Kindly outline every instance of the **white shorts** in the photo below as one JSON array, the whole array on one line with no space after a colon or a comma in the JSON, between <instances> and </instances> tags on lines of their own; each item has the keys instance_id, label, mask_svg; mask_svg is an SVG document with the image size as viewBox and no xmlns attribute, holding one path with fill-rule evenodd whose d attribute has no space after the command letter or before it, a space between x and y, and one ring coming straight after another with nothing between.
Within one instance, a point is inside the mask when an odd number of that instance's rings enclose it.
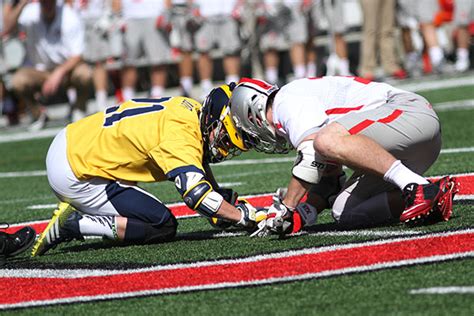
<instances>
[{"instance_id":1,"label":"white shorts","mask_svg":"<svg viewBox=\"0 0 474 316\"><path fill-rule=\"evenodd\" d=\"M454 15L454 24L458 26L466 26L470 24L470 23L474 21L474 1L472 0L456 0L455 4Z\"/></svg>"},{"instance_id":2,"label":"white shorts","mask_svg":"<svg viewBox=\"0 0 474 316\"><path fill-rule=\"evenodd\" d=\"M211 49L218 48L225 55L234 55L240 52L241 44L239 33L238 24L233 18L223 16L221 17L215 17L209 18L203 22L203 24L196 33L194 38L196 49L201 53L209 52Z\"/></svg>"},{"instance_id":3,"label":"white shorts","mask_svg":"<svg viewBox=\"0 0 474 316\"><path fill-rule=\"evenodd\" d=\"M167 37L163 32L157 29L155 19L134 19L127 21L124 36L124 47L125 63L128 65L136 65L141 63L142 61L148 64L155 65L168 64L171 59L170 49Z\"/></svg>"},{"instance_id":4,"label":"white shorts","mask_svg":"<svg viewBox=\"0 0 474 316\"><path fill-rule=\"evenodd\" d=\"M167 219L172 215L163 203L146 191L133 184L110 180L98 177L86 180L79 180L74 174L69 164L67 157L67 150L66 127L57 134L48 151L46 160L47 176L50 185L59 200L69 203L82 212L92 215L124 216L130 218L137 218L147 222L157 223Z\"/></svg>"},{"instance_id":5,"label":"white shorts","mask_svg":"<svg viewBox=\"0 0 474 316\"><path fill-rule=\"evenodd\" d=\"M398 6L397 18L398 22L401 27L410 27L410 19L414 19L419 23L432 23L434 19L436 13L439 9L438 0L399 0L398 2L399 8Z\"/></svg>"}]
</instances>

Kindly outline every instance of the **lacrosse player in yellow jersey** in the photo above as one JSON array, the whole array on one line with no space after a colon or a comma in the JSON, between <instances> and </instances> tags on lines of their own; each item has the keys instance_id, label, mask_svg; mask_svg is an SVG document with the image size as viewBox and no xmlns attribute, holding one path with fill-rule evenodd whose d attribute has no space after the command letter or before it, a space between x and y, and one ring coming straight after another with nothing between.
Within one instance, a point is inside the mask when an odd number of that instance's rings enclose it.
<instances>
[{"instance_id":1,"label":"lacrosse player in yellow jersey","mask_svg":"<svg viewBox=\"0 0 474 316\"><path fill-rule=\"evenodd\" d=\"M157 99L133 99L90 116L69 125L57 135L50 146L46 160L48 181L55 194L61 201L46 229L37 241L32 252L33 256L41 255L61 242L82 238L86 236L97 236L139 244L171 240L176 235L177 221L168 208L154 196L137 186L137 182L158 182L168 180L173 181L187 206L207 217L221 218L241 227L250 228L255 227L255 208L243 201L235 205L231 197L224 198L220 192L208 164L218 162L247 150L229 114L228 103L234 84L213 88L202 106L193 99L182 97L169 97Z\"/></svg>"}]
</instances>

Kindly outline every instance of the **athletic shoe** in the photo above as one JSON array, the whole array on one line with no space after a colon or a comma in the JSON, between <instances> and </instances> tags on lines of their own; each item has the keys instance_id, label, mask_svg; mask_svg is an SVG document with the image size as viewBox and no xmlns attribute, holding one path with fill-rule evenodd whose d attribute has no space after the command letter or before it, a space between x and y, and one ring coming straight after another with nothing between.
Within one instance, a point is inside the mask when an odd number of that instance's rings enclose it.
<instances>
[{"instance_id":1,"label":"athletic shoe","mask_svg":"<svg viewBox=\"0 0 474 316\"><path fill-rule=\"evenodd\" d=\"M82 239L79 228L79 219L83 217L68 203L62 202L58 204L58 208L53 212L53 216L48 225L39 238L33 248L31 253L32 257L42 255L49 250L61 243L70 241L74 239Z\"/></svg>"},{"instance_id":2,"label":"athletic shoe","mask_svg":"<svg viewBox=\"0 0 474 316\"><path fill-rule=\"evenodd\" d=\"M408 184L403 191L403 195L405 202L405 208L400 217L400 221L408 223L412 222L416 224L424 222L433 212L442 215L443 219L448 220L452 212L452 200L458 189L455 179L451 179L448 175L435 182L422 185L414 183Z\"/></svg>"},{"instance_id":3,"label":"athletic shoe","mask_svg":"<svg viewBox=\"0 0 474 316\"><path fill-rule=\"evenodd\" d=\"M4 232L0 232L0 256L9 257L17 255L23 252L29 248L34 242L36 237L36 233L34 229L28 226L23 228L12 234Z\"/></svg>"},{"instance_id":4,"label":"athletic shoe","mask_svg":"<svg viewBox=\"0 0 474 316\"><path fill-rule=\"evenodd\" d=\"M435 211L440 215L442 220L448 221L452 214L453 202L454 197L459 191L460 185L456 178L444 177L436 182L439 186L441 193L441 195L438 200L437 205L435 205Z\"/></svg>"}]
</instances>

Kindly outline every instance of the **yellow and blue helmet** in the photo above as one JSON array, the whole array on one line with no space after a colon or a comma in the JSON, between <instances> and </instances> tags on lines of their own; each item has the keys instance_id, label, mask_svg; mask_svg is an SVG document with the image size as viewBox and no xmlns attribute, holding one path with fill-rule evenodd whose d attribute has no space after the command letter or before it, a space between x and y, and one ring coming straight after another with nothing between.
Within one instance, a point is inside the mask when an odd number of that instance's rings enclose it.
<instances>
[{"instance_id":1,"label":"yellow and blue helmet","mask_svg":"<svg viewBox=\"0 0 474 316\"><path fill-rule=\"evenodd\" d=\"M200 125L204 143L204 160L211 163L216 163L240 154L243 151L249 150L245 145L241 134L236 127L233 121L230 113L229 102L235 83L230 83L229 85L225 84L211 90L204 102L200 112Z\"/></svg>"}]
</instances>

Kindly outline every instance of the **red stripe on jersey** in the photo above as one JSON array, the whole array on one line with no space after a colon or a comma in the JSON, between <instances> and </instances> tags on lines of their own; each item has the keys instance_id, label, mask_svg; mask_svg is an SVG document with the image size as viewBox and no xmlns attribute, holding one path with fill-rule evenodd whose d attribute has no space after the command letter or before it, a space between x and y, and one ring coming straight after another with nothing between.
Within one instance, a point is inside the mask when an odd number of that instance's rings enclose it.
<instances>
[{"instance_id":1,"label":"red stripe on jersey","mask_svg":"<svg viewBox=\"0 0 474 316\"><path fill-rule=\"evenodd\" d=\"M354 77L354 81L364 84L368 84L372 82L371 80L359 77Z\"/></svg>"},{"instance_id":2,"label":"red stripe on jersey","mask_svg":"<svg viewBox=\"0 0 474 316\"><path fill-rule=\"evenodd\" d=\"M246 83L244 82L252 83L266 90L268 90L272 88L273 86L262 80L247 78L243 77L245 78L240 78L242 79L238 82L241 83Z\"/></svg>"},{"instance_id":3,"label":"red stripe on jersey","mask_svg":"<svg viewBox=\"0 0 474 316\"><path fill-rule=\"evenodd\" d=\"M361 109L364 105L359 105L361 106L350 108L334 108L326 110L325 112L327 115L336 114L343 114L348 113L348 112L357 110Z\"/></svg>"},{"instance_id":4,"label":"red stripe on jersey","mask_svg":"<svg viewBox=\"0 0 474 316\"><path fill-rule=\"evenodd\" d=\"M374 123L377 122L385 124L389 123L393 121L400 116L403 112L403 111L396 109L398 110L394 110L391 114L384 118L378 119L380 120L375 121L368 119L365 120L348 130L350 134L356 134L368 127Z\"/></svg>"}]
</instances>

